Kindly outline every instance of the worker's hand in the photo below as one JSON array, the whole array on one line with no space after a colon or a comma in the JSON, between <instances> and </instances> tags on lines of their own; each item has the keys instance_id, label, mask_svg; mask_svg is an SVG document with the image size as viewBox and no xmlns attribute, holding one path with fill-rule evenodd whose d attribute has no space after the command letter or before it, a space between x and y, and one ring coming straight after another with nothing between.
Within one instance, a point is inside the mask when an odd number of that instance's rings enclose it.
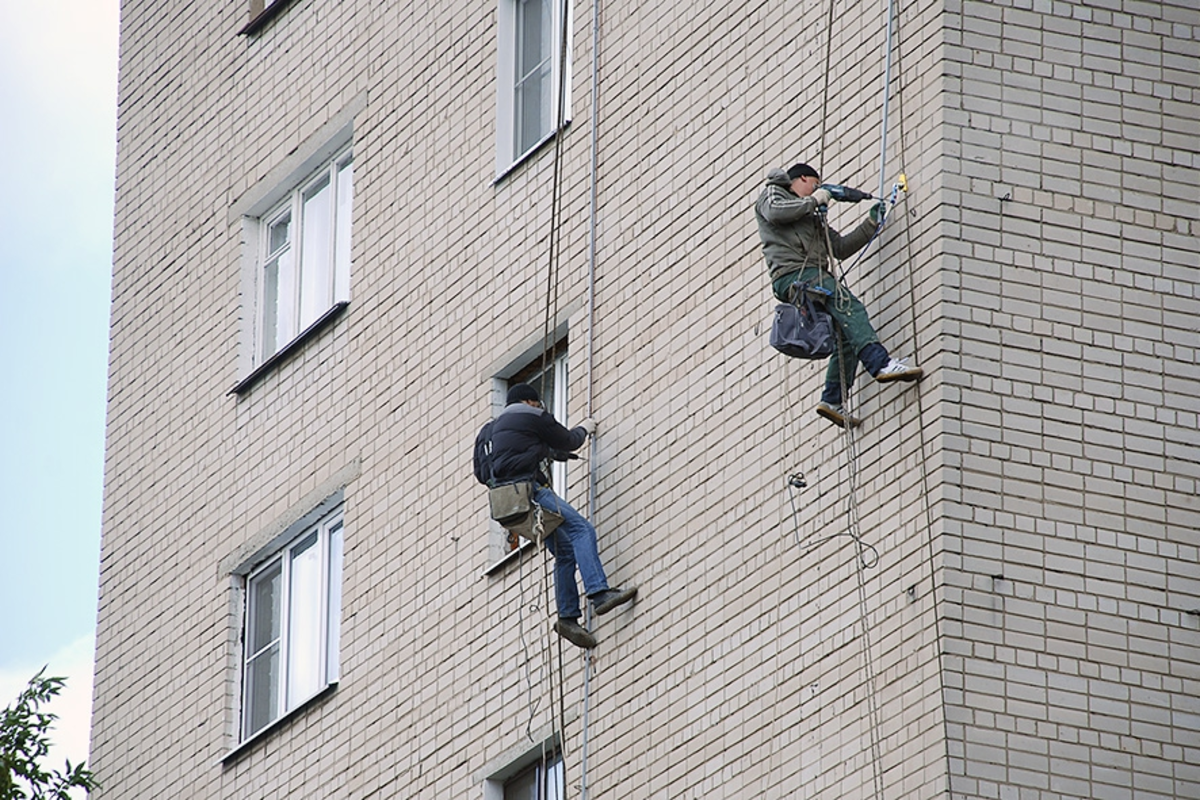
<instances>
[{"instance_id":1,"label":"worker's hand","mask_svg":"<svg viewBox=\"0 0 1200 800\"><path fill-rule=\"evenodd\" d=\"M596 423L590 417L583 420L578 426L584 429L588 436L593 436L596 429Z\"/></svg>"},{"instance_id":2,"label":"worker's hand","mask_svg":"<svg viewBox=\"0 0 1200 800\"><path fill-rule=\"evenodd\" d=\"M879 225L883 219L885 214L885 202L881 200L873 204L869 212L869 216L873 224Z\"/></svg>"},{"instance_id":3,"label":"worker's hand","mask_svg":"<svg viewBox=\"0 0 1200 800\"><path fill-rule=\"evenodd\" d=\"M823 188L817 188L811 196L816 202L818 206L828 206L832 200L832 197L829 191Z\"/></svg>"}]
</instances>

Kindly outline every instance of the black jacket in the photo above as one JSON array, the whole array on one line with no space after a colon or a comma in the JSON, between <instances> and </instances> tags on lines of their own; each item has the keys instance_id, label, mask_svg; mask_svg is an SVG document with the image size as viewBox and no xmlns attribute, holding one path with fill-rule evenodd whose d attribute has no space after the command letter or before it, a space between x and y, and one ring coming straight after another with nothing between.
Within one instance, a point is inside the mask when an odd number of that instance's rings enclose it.
<instances>
[{"instance_id":1,"label":"black jacket","mask_svg":"<svg viewBox=\"0 0 1200 800\"><path fill-rule=\"evenodd\" d=\"M540 467L545 459L565 460L570 452L581 448L588 435L583 427L568 429L562 425L547 411L521 403L508 405L497 418L483 426L476 438L474 465L475 476L481 483L488 484L493 476L496 483L532 478L548 486L549 480ZM487 462L486 445L489 438L491 442L490 469Z\"/></svg>"}]
</instances>

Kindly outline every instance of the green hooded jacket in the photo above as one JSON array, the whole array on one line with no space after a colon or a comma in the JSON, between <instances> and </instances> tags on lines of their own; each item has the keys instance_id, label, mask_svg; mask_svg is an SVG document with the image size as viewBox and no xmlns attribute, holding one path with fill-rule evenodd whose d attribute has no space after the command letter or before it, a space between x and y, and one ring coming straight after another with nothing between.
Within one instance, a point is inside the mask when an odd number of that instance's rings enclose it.
<instances>
[{"instance_id":1,"label":"green hooded jacket","mask_svg":"<svg viewBox=\"0 0 1200 800\"><path fill-rule=\"evenodd\" d=\"M844 237L826 224L823 216L817 213L817 205L813 197L799 197L790 191L791 180L784 169L772 169L768 175L767 183L755 204L757 225L775 296L781 300L786 298L787 288L804 267L817 267L828 272L830 268L825 235L828 230L828 247L832 247L832 255L839 260L847 258L869 242L877 227L868 216L852 231Z\"/></svg>"}]
</instances>

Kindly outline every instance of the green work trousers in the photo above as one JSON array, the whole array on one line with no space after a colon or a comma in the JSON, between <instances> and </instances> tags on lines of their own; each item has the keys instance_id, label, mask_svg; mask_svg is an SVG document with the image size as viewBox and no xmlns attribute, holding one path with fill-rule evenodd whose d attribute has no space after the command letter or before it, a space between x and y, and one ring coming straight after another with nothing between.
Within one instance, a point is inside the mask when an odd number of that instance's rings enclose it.
<instances>
[{"instance_id":1,"label":"green work trousers","mask_svg":"<svg viewBox=\"0 0 1200 800\"><path fill-rule=\"evenodd\" d=\"M879 339L871 324L865 307L854 295L844 288L839 289L836 279L828 272L818 267L807 267L798 273L790 273L775 280L772 285L775 296L783 302L787 302L788 288L797 281L818 286L833 293L825 302L825 309L833 319L838 336L838 345L828 362L825 384L843 386L847 390L853 386L858 367L858 357L864 348L873 343L879 343ZM843 380L843 368L846 373Z\"/></svg>"}]
</instances>

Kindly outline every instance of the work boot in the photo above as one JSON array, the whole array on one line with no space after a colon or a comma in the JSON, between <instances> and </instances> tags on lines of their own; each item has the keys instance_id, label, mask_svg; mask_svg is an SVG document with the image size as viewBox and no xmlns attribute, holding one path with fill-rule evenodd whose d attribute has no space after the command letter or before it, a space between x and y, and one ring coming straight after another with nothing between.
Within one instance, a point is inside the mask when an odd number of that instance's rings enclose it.
<instances>
[{"instance_id":1,"label":"work boot","mask_svg":"<svg viewBox=\"0 0 1200 800\"><path fill-rule=\"evenodd\" d=\"M560 618L554 624L554 630L570 642L581 648L590 649L595 647L598 642L594 635L581 626L576 619Z\"/></svg>"},{"instance_id":2,"label":"work boot","mask_svg":"<svg viewBox=\"0 0 1200 800\"><path fill-rule=\"evenodd\" d=\"M856 428L861 424L861 420L849 414L841 404L832 404L825 401L820 401L816 409L817 413L837 426L841 428Z\"/></svg>"},{"instance_id":3,"label":"work boot","mask_svg":"<svg viewBox=\"0 0 1200 800\"><path fill-rule=\"evenodd\" d=\"M637 593L637 587L626 589L609 588L590 596L595 611L598 615L602 615L633 599Z\"/></svg>"},{"instance_id":4,"label":"work boot","mask_svg":"<svg viewBox=\"0 0 1200 800\"><path fill-rule=\"evenodd\" d=\"M876 380L883 383L895 381L915 381L921 378L924 370L915 366L909 366L893 358L873 376Z\"/></svg>"}]
</instances>

